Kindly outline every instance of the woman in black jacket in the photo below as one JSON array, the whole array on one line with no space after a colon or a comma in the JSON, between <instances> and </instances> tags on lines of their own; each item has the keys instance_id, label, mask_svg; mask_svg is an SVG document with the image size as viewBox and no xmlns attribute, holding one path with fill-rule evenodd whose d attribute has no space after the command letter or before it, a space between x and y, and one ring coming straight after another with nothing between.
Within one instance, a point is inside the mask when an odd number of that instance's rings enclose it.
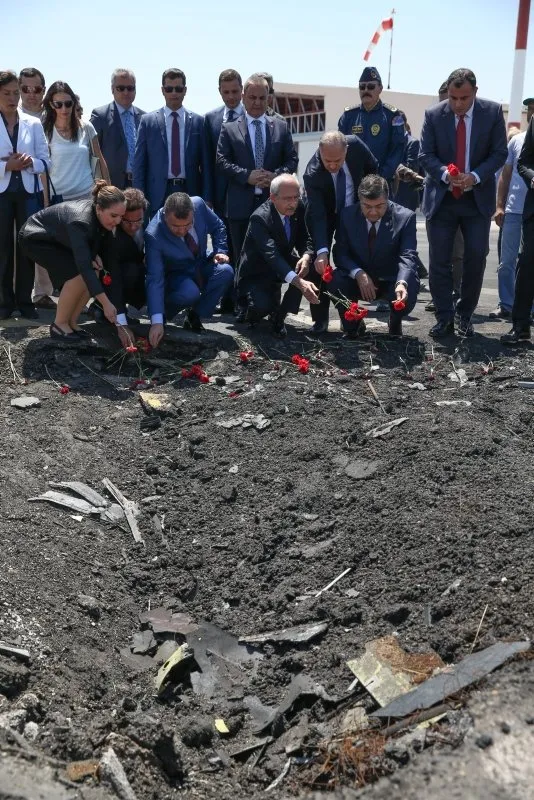
<instances>
[{"instance_id":1,"label":"woman in black jacket","mask_svg":"<svg viewBox=\"0 0 534 800\"><path fill-rule=\"evenodd\" d=\"M101 180L96 182L91 199L70 201L51 206L38 212L28 219L19 235L20 246L28 258L38 263L46 269L55 288L61 289L54 323L50 327L50 337L64 340L78 340L84 333L78 326L78 319L90 296L95 297L99 302L107 319L112 323L116 323L117 310L104 290L103 285L120 289L120 272L117 266L113 231L120 222L126 210L124 194L118 189Z\"/></svg>"}]
</instances>

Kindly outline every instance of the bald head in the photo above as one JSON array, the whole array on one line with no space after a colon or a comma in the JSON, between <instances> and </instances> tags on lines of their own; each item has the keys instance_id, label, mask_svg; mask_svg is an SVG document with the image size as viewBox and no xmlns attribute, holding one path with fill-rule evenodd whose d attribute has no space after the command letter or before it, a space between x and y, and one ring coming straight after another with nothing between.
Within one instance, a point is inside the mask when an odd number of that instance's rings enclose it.
<instances>
[{"instance_id":1,"label":"bald head","mask_svg":"<svg viewBox=\"0 0 534 800\"><path fill-rule=\"evenodd\" d=\"M345 135L338 131L330 131L323 134L319 142L319 154L324 167L328 171L332 173L337 173L341 168L345 161L348 144Z\"/></svg>"}]
</instances>

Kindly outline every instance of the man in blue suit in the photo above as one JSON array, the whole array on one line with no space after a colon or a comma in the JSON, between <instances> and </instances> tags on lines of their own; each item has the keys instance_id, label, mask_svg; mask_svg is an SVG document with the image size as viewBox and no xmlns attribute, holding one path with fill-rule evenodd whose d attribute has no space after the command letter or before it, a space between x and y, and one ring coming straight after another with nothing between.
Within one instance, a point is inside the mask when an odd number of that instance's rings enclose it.
<instances>
[{"instance_id":1,"label":"man in blue suit","mask_svg":"<svg viewBox=\"0 0 534 800\"><path fill-rule=\"evenodd\" d=\"M165 99L165 105L162 109L144 115L139 126L135 153L133 182L135 187L142 190L149 202L151 215L161 208L169 195L176 192L185 192L191 196L200 195L206 202L212 203L210 169L203 117L184 108L183 101L187 91L185 75L182 70L171 68L164 72L162 78L162 93Z\"/></svg>"},{"instance_id":2,"label":"man in blue suit","mask_svg":"<svg viewBox=\"0 0 534 800\"><path fill-rule=\"evenodd\" d=\"M133 166L137 134L141 118L145 112L133 105L136 94L136 81L134 73L130 69L117 68L111 76L111 89L114 99L113 103L93 109L90 120L98 135L99 144L110 173L111 184L121 189L131 187L133 179Z\"/></svg>"},{"instance_id":3,"label":"man in blue suit","mask_svg":"<svg viewBox=\"0 0 534 800\"><path fill-rule=\"evenodd\" d=\"M369 302L381 299L387 300L390 305L389 332L392 336L402 336L402 317L410 313L416 302L419 289L419 279L417 273L416 214L388 200L389 191L387 181L379 175L368 175L362 179L358 189L358 203L344 208L337 228L336 267L332 284L332 294L342 299L346 298L351 301L363 300ZM345 335L349 338L357 338L365 332L364 321L349 321L344 318L346 308L340 301L337 305ZM396 311L392 303L398 300L404 302L404 308Z\"/></svg>"},{"instance_id":4,"label":"man in blue suit","mask_svg":"<svg viewBox=\"0 0 534 800\"><path fill-rule=\"evenodd\" d=\"M168 197L163 208L153 217L145 233L147 304L151 323L148 340L154 348L158 346L164 334L164 318L171 320L181 309L188 308L184 328L199 332L203 330L201 318L211 316L218 302L233 279L233 269L229 262L225 227L223 223L200 197L190 197L184 193L174 193ZM207 252L207 238L210 234L213 250Z\"/></svg>"},{"instance_id":5,"label":"man in blue suit","mask_svg":"<svg viewBox=\"0 0 534 800\"><path fill-rule=\"evenodd\" d=\"M435 338L441 338L454 333L454 318L452 262L453 247L457 229L462 231L464 242L463 273L459 299L456 306L458 321L458 335L465 337L473 335L472 317L480 296L488 248L491 218L496 208L495 172L505 163L507 155L506 129L501 106L495 102L477 98L476 77L471 70L463 68L453 71L447 80L448 99L428 109L425 113L420 145L420 162L426 173L421 209L426 216L430 255L430 285L437 321L429 333Z\"/></svg>"},{"instance_id":6,"label":"man in blue suit","mask_svg":"<svg viewBox=\"0 0 534 800\"><path fill-rule=\"evenodd\" d=\"M266 116L268 97L268 84L264 77L254 73L245 83L243 94L245 113L237 121L225 123L220 133L217 151L217 168L228 181L226 209L231 234L234 259L237 264L251 213L268 199L271 182L277 174L296 172L298 158L287 123L279 117Z\"/></svg>"}]
</instances>

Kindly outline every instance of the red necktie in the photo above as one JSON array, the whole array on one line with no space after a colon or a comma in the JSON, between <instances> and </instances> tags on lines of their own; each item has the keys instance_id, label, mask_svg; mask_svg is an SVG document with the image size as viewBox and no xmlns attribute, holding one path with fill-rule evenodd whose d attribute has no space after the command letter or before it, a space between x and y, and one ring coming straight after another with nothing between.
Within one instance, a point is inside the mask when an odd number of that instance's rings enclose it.
<instances>
[{"instance_id":1,"label":"red necktie","mask_svg":"<svg viewBox=\"0 0 534 800\"><path fill-rule=\"evenodd\" d=\"M461 173L465 173L466 165L466 129L464 115L460 115L456 128L456 154L455 163ZM458 187L453 187L452 194L457 199L462 196L463 190Z\"/></svg>"},{"instance_id":2,"label":"red necktie","mask_svg":"<svg viewBox=\"0 0 534 800\"><path fill-rule=\"evenodd\" d=\"M191 252L195 258L198 256L199 246L192 235L188 231L184 238L186 244Z\"/></svg>"},{"instance_id":3,"label":"red necktie","mask_svg":"<svg viewBox=\"0 0 534 800\"><path fill-rule=\"evenodd\" d=\"M171 171L175 178L179 176L181 171L180 150L180 136L178 118L177 112L172 112L171 115L173 119L171 131Z\"/></svg>"}]
</instances>

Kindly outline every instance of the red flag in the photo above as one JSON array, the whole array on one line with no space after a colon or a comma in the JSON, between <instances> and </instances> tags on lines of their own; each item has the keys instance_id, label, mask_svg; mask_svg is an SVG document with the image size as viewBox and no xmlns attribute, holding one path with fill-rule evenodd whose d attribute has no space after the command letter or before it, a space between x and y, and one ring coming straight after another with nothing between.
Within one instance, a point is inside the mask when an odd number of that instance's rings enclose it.
<instances>
[{"instance_id":1,"label":"red flag","mask_svg":"<svg viewBox=\"0 0 534 800\"><path fill-rule=\"evenodd\" d=\"M382 33L389 30L393 29L394 20L393 22L394 9L393 9L389 18L383 19L373 36L363 57L363 61L368 61L370 57L372 51L378 42Z\"/></svg>"}]
</instances>

